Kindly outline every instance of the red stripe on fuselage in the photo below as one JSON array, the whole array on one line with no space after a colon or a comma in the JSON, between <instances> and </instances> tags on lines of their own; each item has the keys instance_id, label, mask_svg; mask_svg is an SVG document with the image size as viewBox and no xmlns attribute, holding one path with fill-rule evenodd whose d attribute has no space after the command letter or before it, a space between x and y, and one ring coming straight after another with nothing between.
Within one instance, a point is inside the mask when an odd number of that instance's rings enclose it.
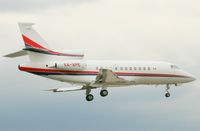
<instances>
[{"instance_id":1,"label":"red stripe on fuselage","mask_svg":"<svg viewBox=\"0 0 200 131\"><path fill-rule=\"evenodd\" d=\"M20 67L18 68L22 71L33 72L40 72L55 73L74 73L75 74L86 73L89 74L87 73L96 74L99 72L95 71L78 71L64 70L49 69L39 68L25 67L18 66Z\"/></svg>"},{"instance_id":2,"label":"red stripe on fuselage","mask_svg":"<svg viewBox=\"0 0 200 131\"><path fill-rule=\"evenodd\" d=\"M19 66L19 70L28 72L47 73L66 73L66 75L69 74L98 74L98 71L79 71L63 70L51 69L37 68L27 67L23 67ZM189 76L178 75L170 74L158 74L146 73L142 73L126 72L113 72L114 74L121 75L128 75L126 76L130 75L137 76L142 76L157 77L184 77L184 78Z\"/></svg>"}]
</instances>

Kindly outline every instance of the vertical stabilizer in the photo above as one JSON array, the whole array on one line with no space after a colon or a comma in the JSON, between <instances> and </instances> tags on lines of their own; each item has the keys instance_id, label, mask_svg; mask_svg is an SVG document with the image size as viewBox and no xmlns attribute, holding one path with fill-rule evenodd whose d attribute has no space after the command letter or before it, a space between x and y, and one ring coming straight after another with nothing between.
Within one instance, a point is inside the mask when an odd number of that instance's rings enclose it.
<instances>
[{"instance_id":1,"label":"vertical stabilizer","mask_svg":"<svg viewBox=\"0 0 200 131\"><path fill-rule=\"evenodd\" d=\"M47 44L45 40L34 30L32 26L35 24L31 23L18 23L22 36L25 46L25 47L23 50L15 52L5 55L5 57L9 57L13 58L22 56L27 55L29 56L31 64L32 63L44 63L53 61L53 62L57 61L70 60L82 60L84 56L85 55L81 52L74 51L68 50L64 52L60 52L51 50L49 49Z\"/></svg>"},{"instance_id":2,"label":"vertical stabilizer","mask_svg":"<svg viewBox=\"0 0 200 131\"><path fill-rule=\"evenodd\" d=\"M23 39L25 44L25 47L28 48L32 47L33 48L45 49L49 46L48 45L44 39L36 32L32 26L35 24L33 23L18 23L22 36Z\"/></svg>"}]
</instances>

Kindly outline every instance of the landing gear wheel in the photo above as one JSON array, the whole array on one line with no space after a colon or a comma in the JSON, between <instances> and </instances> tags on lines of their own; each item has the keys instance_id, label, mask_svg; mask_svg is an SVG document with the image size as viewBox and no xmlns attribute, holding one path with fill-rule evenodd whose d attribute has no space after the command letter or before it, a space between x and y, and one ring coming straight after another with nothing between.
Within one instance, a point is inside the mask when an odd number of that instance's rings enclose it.
<instances>
[{"instance_id":1,"label":"landing gear wheel","mask_svg":"<svg viewBox=\"0 0 200 131\"><path fill-rule=\"evenodd\" d=\"M108 91L106 90L101 90L100 94L103 98L104 97L108 95Z\"/></svg>"},{"instance_id":2,"label":"landing gear wheel","mask_svg":"<svg viewBox=\"0 0 200 131\"><path fill-rule=\"evenodd\" d=\"M170 93L169 92L165 94L165 97L170 97Z\"/></svg>"},{"instance_id":3,"label":"landing gear wheel","mask_svg":"<svg viewBox=\"0 0 200 131\"><path fill-rule=\"evenodd\" d=\"M87 102L88 101L92 101L94 98L95 97L91 94L88 94L86 97Z\"/></svg>"}]
</instances>

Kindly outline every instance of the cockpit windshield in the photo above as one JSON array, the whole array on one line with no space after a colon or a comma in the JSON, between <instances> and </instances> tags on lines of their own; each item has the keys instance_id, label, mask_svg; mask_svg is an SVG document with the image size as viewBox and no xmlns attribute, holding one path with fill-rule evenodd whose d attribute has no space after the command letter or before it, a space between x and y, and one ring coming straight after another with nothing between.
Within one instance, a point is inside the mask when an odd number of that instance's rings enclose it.
<instances>
[{"instance_id":1,"label":"cockpit windshield","mask_svg":"<svg viewBox=\"0 0 200 131\"><path fill-rule=\"evenodd\" d=\"M171 65L171 68L178 69L179 69L179 67L175 65Z\"/></svg>"}]
</instances>

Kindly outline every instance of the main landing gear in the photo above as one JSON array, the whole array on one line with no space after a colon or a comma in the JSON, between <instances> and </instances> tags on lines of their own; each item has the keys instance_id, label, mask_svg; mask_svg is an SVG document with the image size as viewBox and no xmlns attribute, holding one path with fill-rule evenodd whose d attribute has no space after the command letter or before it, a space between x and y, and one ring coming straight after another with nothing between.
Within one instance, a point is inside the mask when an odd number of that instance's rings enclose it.
<instances>
[{"instance_id":1,"label":"main landing gear","mask_svg":"<svg viewBox=\"0 0 200 131\"><path fill-rule=\"evenodd\" d=\"M91 101L95 98L94 97L91 93L90 95L91 92L91 89L89 88L90 89L86 89L86 99L87 101ZM102 89L100 92L100 94L103 98L104 97L108 95L108 91L106 89Z\"/></svg>"},{"instance_id":2,"label":"main landing gear","mask_svg":"<svg viewBox=\"0 0 200 131\"><path fill-rule=\"evenodd\" d=\"M94 97L91 93L90 95L91 90L92 89L88 88L86 90L86 99L87 101L91 101L95 98Z\"/></svg>"},{"instance_id":3,"label":"main landing gear","mask_svg":"<svg viewBox=\"0 0 200 131\"><path fill-rule=\"evenodd\" d=\"M100 91L100 95L103 97L107 96L108 95L108 91L105 89L104 89Z\"/></svg>"},{"instance_id":4,"label":"main landing gear","mask_svg":"<svg viewBox=\"0 0 200 131\"><path fill-rule=\"evenodd\" d=\"M95 97L91 94L87 94L89 95L86 95L86 100L88 101L92 101L94 98Z\"/></svg>"},{"instance_id":5,"label":"main landing gear","mask_svg":"<svg viewBox=\"0 0 200 131\"><path fill-rule=\"evenodd\" d=\"M170 97L170 94L168 90L170 89L170 87L168 83L166 87L166 92L165 97L168 97L166 98Z\"/></svg>"}]
</instances>

